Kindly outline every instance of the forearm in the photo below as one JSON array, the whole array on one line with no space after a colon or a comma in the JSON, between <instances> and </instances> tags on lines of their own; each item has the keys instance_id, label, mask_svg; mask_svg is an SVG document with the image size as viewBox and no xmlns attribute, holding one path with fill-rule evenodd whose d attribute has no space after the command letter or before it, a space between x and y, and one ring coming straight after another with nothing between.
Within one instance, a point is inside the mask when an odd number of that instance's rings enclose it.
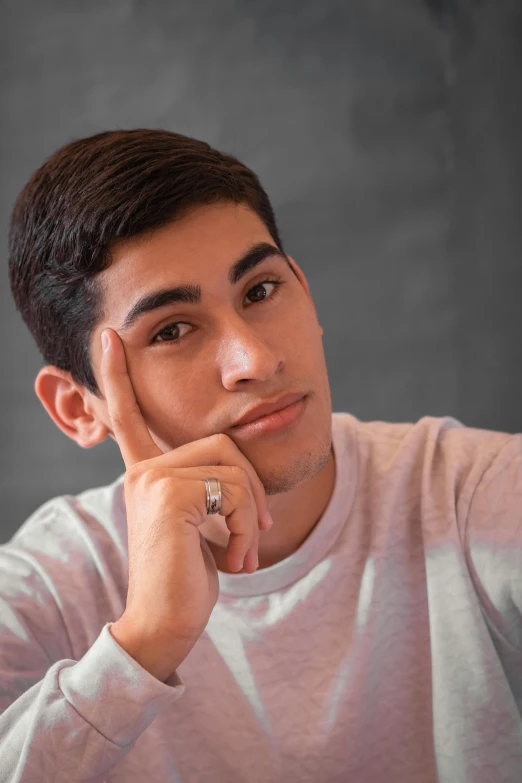
<instances>
[{"instance_id":1,"label":"forearm","mask_svg":"<svg viewBox=\"0 0 522 783\"><path fill-rule=\"evenodd\" d=\"M158 681L137 667L119 647L105 627L96 641L80 661L62 660L53 664L42 679L12 702L0 717L0 780L15 783L38 779L45 783L70 783L70 770L75 769L75 781L89 781L104 776L124 758L138 738L160 712L181 695L184 689L180 682L171 687Z\"/></svg>"}]
</instances>

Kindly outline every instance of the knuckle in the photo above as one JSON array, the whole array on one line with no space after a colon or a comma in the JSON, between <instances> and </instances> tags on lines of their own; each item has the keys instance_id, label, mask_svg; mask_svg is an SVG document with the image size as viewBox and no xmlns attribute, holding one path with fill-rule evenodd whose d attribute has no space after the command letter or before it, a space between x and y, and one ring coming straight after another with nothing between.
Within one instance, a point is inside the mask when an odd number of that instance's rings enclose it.
<instances>
[{"instance_id":1,"label":"knuckle","mask_svg":"<svg viewBox=\"0 0 522 783\"><path fill-rule=\"evenodd\" d=\"M152 467L148 466L142 468L140 472L140 478L142 483L148 487L152 486L159 478L157 470Z\"/></svg>"},{"instance_id":2,"label":"knuckle","mask_svg":"<svg viewBox=\"0 0 522 783\"><path fill-rule=\"evenodd\" d=\"M224 447L228 445L228 444L232 442L230 438L226 434L222 433L215 433L214 435L210 436L210 440L214 443L219 447Z\"/></svg>"},{"instance_id":3,"label":"knuckle","mask_svg":"<svg viewBox=\"0 0 522 783\"><path fill-rule=\"evenodd\" d=\"M159 476L156 474L153 481L155 496L160 503L167 505L172 494L174 481L173 479L165 476Z\"/></svg>"},{"instance_id":4,"label":"knuckle","mask_svg":"<svg viewBox=\"0 0 522 783\"><path fill-rule=\"evenodd\" d=\"M138 481L143 473L143 470L139 462L127 468L125 473L124 482L127 487L135 486Z\"/></svg>"},{"instance_id":5,"label":"knuckle","mask_svg":"<svg viewBox=\"0 0 522 783\"><path fill-rule=\"evenodd\" d=\"M252 497L250 492L247 486L243 484L239 484L235 486L236 502L238 506L250 508L252 504Z\"/></svg>"},{"instance_id":6,"label":"knuckle","mask_svg":"<svg viewBox=\"0 0 522 783\"><path fill-rule=\"evenodd\" d=\"M174 476L167 475L158 468L150 467L143 472L143 480L148 488L152 488L164 496L171 492L173 485L179 480Z\"/></svg>"},{"instance_id":7,"label":"knuckle","mask_svg":"<svg viewBox=\"0 0 522 783\"><path fill-rule=\"evenodd\" d=\"M178 503L184 495L180 490L180 484L183 485L183 480L176 476L168 475L157 469L151 468L143 472L142 477L142 484L143 492L150 500L150 502L157 510L162 508L165 513L171 513L178 504L173 501L176 499Z\"/></svg>"},{"instance_id":8,"label":"knuckle","mask_svg":"<svg viewBox=\"0 0 522 783\"><path fill-rule=\"evenodd\" d=\"M246 470L241 466L237 465L233 465L229 467L229 471L231 478L245 485L249 485L249 478Z\"/></svg>"},{"instance_id":9,"label":"knuckle","mask_svg":"<svg viewBox=\"0 0 522 783\"><path fill-rule=\"evenodd\" d=\"M128 480L129 485L135 486L139 484L145 491L149 491L158 481L161 476L157 469L150 467L145 467L143 463L139 463L139 462L129 468L127 472Z\"/></svg>"}]
</instances>

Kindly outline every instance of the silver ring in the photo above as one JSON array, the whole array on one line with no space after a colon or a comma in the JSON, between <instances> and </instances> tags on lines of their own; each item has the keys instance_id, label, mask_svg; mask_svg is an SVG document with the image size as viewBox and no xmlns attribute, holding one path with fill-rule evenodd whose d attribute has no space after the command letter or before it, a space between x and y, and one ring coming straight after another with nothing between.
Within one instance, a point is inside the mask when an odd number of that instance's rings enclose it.
<instances>
[{"instance_id":1,"label":"silver ring","mask_svg":"<svg viewBox=\"0 0 522 783\"><path fill-rule=\"evenodd\" d=\"M203 480L206 488L207 504L207 514L220 514L221 510L222 496L220 480L216 478L204 478Z\"/></svg>"}]
</instances>

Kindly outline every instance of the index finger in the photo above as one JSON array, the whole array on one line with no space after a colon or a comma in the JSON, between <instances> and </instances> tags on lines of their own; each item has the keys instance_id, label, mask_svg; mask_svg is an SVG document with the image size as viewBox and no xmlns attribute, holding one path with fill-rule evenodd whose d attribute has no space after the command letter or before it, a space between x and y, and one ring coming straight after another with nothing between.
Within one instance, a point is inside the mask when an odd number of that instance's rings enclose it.
<instances>
[{"instance_id":1,"label":"index finger","mask_svg":"<svg viewBox=\"0 0 522 783\"><path fill-rule=\"evenodd\" d=\"M118 334L113 329L105 329L101 336L102 344L101 375L109 416L113 431L127 469L139 462L159 456L162 452L152 439L137 402L133 387L127 369L124 347Z\"/></svg>"}]
</instances>

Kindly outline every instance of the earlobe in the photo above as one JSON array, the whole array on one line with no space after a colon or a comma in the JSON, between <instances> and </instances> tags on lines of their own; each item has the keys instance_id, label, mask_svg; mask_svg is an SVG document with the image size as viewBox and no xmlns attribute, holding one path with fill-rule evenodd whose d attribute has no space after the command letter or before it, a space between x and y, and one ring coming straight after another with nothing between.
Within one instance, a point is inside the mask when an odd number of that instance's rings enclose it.
<instances>
[{"instance_id":1,"label":"earlobe","mask_svg":"<svg viewBox=\"0 0 522 783\"><path fill-rule=\"evenodd\" d=\"M35 392L43 406L51 418L61 431L83 448L91 448L106 439L108 430L102 419L86 403L87 390L75 383L71 378L70 374L53 366L46 366L40 370L35 381Z\"/></svg>"}]
</instances>

